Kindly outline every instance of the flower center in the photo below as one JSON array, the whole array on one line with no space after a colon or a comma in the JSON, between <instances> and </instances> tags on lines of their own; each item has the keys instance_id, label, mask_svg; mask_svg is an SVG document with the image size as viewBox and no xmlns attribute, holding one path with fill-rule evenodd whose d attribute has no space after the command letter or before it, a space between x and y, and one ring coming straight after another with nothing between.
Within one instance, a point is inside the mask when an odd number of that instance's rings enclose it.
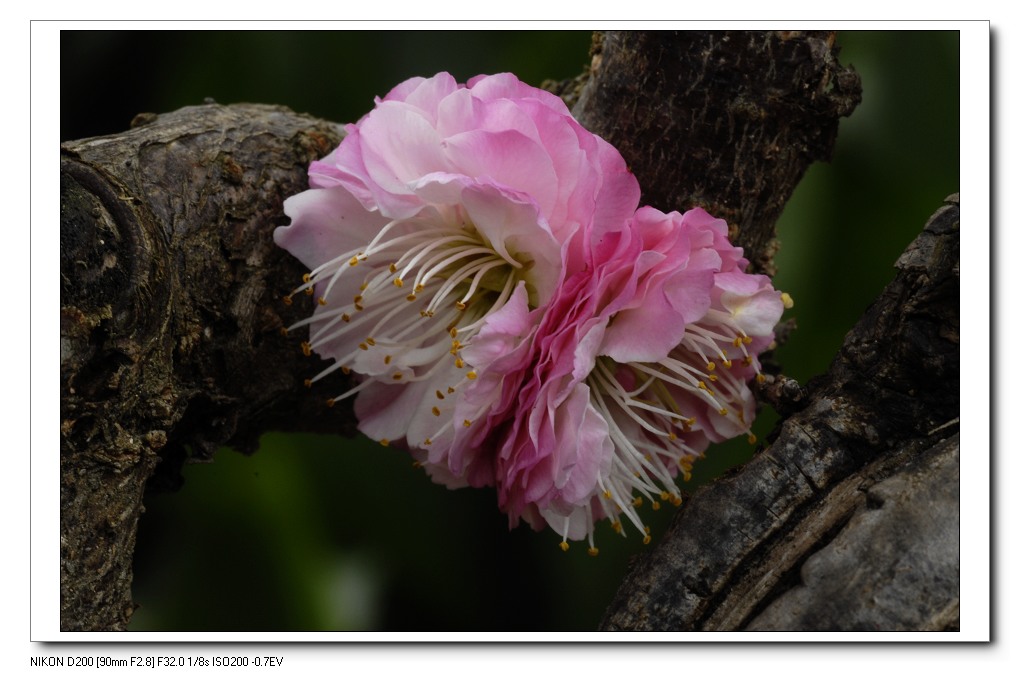
<instances>
[{"instance_id":1,"label":"flower center","mask_svg":"<svg viewBox=\"0 0 1020 682\"><path fill-rule=\"evenodd\" d=\"M619 363L600 355L587 380L593 406L606 421L615 452L609 475L598 480L602 496L596 500L616 531L623 533L621 518L625 517L644 534L645 543L650 542L648 527L642 523L637 511L647 497L654 510L667 501L679 506L682 495L674 479L680 473L689 481L694 461L703 457L707 443L747 432L750 443L756 442L747 421L753 413L754 402L746 382L752 375L763 381L757 357L747 349L753 340L734 326L732 319L713 309L698 325L689 325L680 344L662 361ZM739 349L743 357L735 364L723 346ZM589 534L589 543L594 550L594 538Z\"/></svg>"},{"instance_id":2,"label":"flower center","mask_svg":"<svg viewBox=\"0 0 1020 682\"><path fill-rule=\"evenodd\" d=\"M451 360L458 370L466 367L460 352L480 328L486 316L503 307L527 269L527 263L501 256L470 222L457 218L456 211L450 219L414 218L389 222L368 244L335 257L304 276L305 284L294 291L317 296L319 307L312 316L289 327L287 331L311 324L310 340L302 345L306 356L315 351L334 360L333 364L305 383L310 385L339 369L348 374L352 370L366 377L359 385L333 399L337 401L355 394L371 382L398 383L424 381L449 368Z\"/></svg>"}]
</instances>

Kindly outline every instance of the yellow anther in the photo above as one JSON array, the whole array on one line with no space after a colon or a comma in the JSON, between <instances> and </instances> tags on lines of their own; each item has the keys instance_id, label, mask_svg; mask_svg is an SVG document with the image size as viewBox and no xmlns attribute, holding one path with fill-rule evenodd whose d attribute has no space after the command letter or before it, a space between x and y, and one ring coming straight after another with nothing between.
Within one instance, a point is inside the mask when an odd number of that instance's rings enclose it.
<instances>
[{"instance_id":1,"label":"yellow anther","mask_svg":"<svg viewBox=\"0 0 1020 682\"><path fill-rule=\"evenodd\" d=\"M749 444L754 445L757 441L757 437L752 433L748 434L748 438L747 439Z\"/></svg>"},{"instance_id":2,"label":"yellow anther","mask_svg":"<svg viewBox=\"0 0 1020 682\"><path fill-rule=\"evenodd\" d=\"M359 294L360 295L356 295L353 299L353 303L358 304L362 303L363 301L363 296Z\"/></svg>"},{"instance_id":3,"label":"yellow anther","mask_svg":"<svg viewBox=\"0 0 1020 682\"><path fill-rule=\"evenodd\" d=\"M304 290L305 294L310 297L312 296L314 292L314 288L313 287L309 287Z\"/></svg>"},{"instance_id":4,"label":"yellow anther","mask_svg":"<svg viewBox=\"0 0 1020 682\"><path fill-rule=\"evenodd\" d=\"M363 342L358 344L359 348L364 351L367 351L369 347L367 343Z\"/></svg>"},{"instance_id":5,"label":"yellow anther","mask_svg":"<svg viewBox=\"0 0 1020 682\"><path fill-rule=\"evenodd\" d=\"M682 498L678 495L673 495L671 496L670 501L673 505L679 507L682 503Z\"/></svg>"},{"instance_id":6,"label":"yellow anther","mask_svg":"<svg viewBox=\"0 0 1020 682\"><path fill-rule=\"evenodd\" d=\"M341 367L341 372L346 375L349 375L352 371L350 367L344 366Z\"/></svg>"},{"instance_id":7,"label":"yellow anther","mask_svg":"<svg viewBox=\"0 0 1020 682\"><path fill-rule=\"evenodd\" d=\"M713 374L709 374L708 377L709 381L714 382L718 380L718 379L717 375Z\"/></svg>"},{"instance_id":8,"label":"yellow anther","mask_svg":"<svg viewBox=\"0 0 1020 682\"><path fill-rule=\"evenodd\" d=\"M433 414L437 417L441 415L441 411L440 410L437 406L433 406L432 411Z\"/></svg>"},{"instance_id":9,"label":"yellow anther","mask_svg":"<svg viewBox=\"0 0 1020 682\"><path fill-rule=\"evenodd\" d=\"M351 316L347 313L343 313L341 316L342 321L346 323L351 321Z\"/></svg>"},{"instance_id":10,"label":"yellow anther","mask_svg":"<svg viewBox=\"0 0 1020 682\"><path fill-rule=\"evenodd\" d=\"M447 388L447 392L448 394L452 394L455 392L455 388L451 386Z\"/></svg>"},{"instance_id":11,"label":"yellow anther","mask_svg":"<svg viewBox=\"0 0 1020 682\"><path fill-rule=\"evenodd\" d=\"M759 383L766 383L766 378L764 374L758 373L756 376L756 381Z\"/></svg>"},{"instance_id":12,"label":"yellow anther","mask_svg":"<svg viewBox=\"0 0 1020 682\"><path fill-rule=\"evenodd\" d=\"M456 358L455 362L455 366L459 369L463 368L465 365L464 361L460 358Z\"/></svg>"},{"instance_id":13,"label":"yellow anther","mask_svg":"<svg viewBox=\"0 0 1020 682\"><path fill-rule=\"evenodd\" d=\"M457 301L455 305L456 308L461 311L466 310L467 306L465 302L461 301Z\"/></svg>"},{"instance_id":14,"label":"yellow anther","mask_svg":"<svg viewBox=\"0 0 1020 682\"><path fill-rule=\"evenodd\" d=\"M280 327L280 332L282 336L286 337L290 334L289 333L286 327Z\"/></svg>"},{"instance_id":15,"label":"yellow anther","mask_svg":"<svg viewBox=\"0 0 1020 682\"><path fill-rule=\"evenodd\" d=\"M420 293L425 290L423 285L419 283L414 288L414 292L416 293Z\"/></svg>"},{"instance_id":16,"label":"yellow anther","mask_svg":"<svg viewBox=\"0 0 1020 682\"><path fill-rule=\"evenodd\" d=\"M385 447L389 446L390 442L388 439L384 438L378 441L380 445L384 446Z\"/></svg>"},{"instance_id":17,"label":"yellow anther","mask_svg":"<svg viewBox=\"0 0 1020 682\"><path fill-rule=\"evenodd\" d=\"M334 407L334 406L336 402L334 399L331 398L326 400L326 406L330 408Z\"/></svg>"},{"instance_id":18,"label":"yellow anther","mask_svg":"<svg viewBox=\"0 0 1020 682\"><path fill-rule=\"evenodd\" d=\"M646 545L650 544L651 540L651 536L647 533L643 538L642 542Z\"/></svg>"},{"instance_id":19,"label":"yellow anther","mask_svg":"<svg viewBox=\"0 0 1020 682\"><path fill-rule=\"evenodd\" d=\"M359 290L363 292L367 290L368 286L369 286L367 282L364 282L359 286Z\"/></svg>"},{"instance_id":20,"label":"yellow anther","mask_svg":"<svg viewBox=\"0 0 1020 682\"><path fill-rule=\"evenodd\" d=\"M734 338L733 343L732 341L733 346L739 348L743 343L743 337L739 337Z\"/></svg>"},{"instance_id":21,"label":"yellow anther","mask_svg":"<svg viewBox=\"0 0 1020 682\"><path fill-rule=\"evenodd\" d=\"M353 267L357 265L358 265L359 261L358 257L357 256L353 257L349 260L349 266Z\"/></svg>"},{"instance_id":22,"label":"yellow anther","mask_svg":"<svg viewBox=\"0 0 1020 682\"><path fill-rule=\"evenodd\" d=\"M389 365L392 359L392 356L387 354L384 358L384 364Z\"/></svg>"},{"instance_id":23,"label":"yellow anther","mask_svg":"<svg viewBox=\"0 0 1020 682\"><path fill-rule=\"evenodd\" d=\"M613 521L612 526L611 526L614 531L618 533L622 533L622 525L620 521L617 520Z\"/></svg>"},{"instance_id":24,"label":"yellow anther","mask_svg":"<svg viewBox=\"0 0 1020 682\"><path fill-rule=\"evenodd\" d=\"M391 274L396 273L397 269L397 267L395 263L391 263L389 266L389 270Z\"/></svg>"},{"instance_id":25,"label":"yellow anther","mask_svg":"<svg viewBox=\"0 0 1020 682\"><path fill-rule=\"evenodd\" d=\"M309 283L311 280L311 275L310 273L306 273L302 275L302 279L304 283Z\"/></svg>"},{"instance_id":26,"label":"yellow anther","mask_svg":"<svg viewBox=\"0 0 1020 682\"><path fill-rule=\"evenodd\" d=\"M428 316L427 311L423 310L422 309L419 313L422 318L424 318Z\"/></svg>"},{"instance_id":27,"label":"yellow anther","mask_svg":"<svg viewBox=\"0 0 1020 682\"><path fill-rule=\"evenodd\" d=\"M310 379L306 379L302 382L306 388L311 388L312 386L312 380Z\"/></svg>"},{"instance_id":28,"label":"yellow anther","mask_svg":"<svg viewBox=\"0 0 1020 682\"><path fill-rule=\"evenodd\" d=\"M660 492L660 499L663 501L667 501L670 499L671 495L672 494L667 491L664 491Z\"/></svg>"},{"instance_id":29,"label":"yellow anther","mask_svg":"<svg viewBox=\"0 0 1020 682\"><path fill-rule=\"evenodd\" d=\"M292 296L286 295L282 297L282 301L283 301L285 305L289 306L292 305L293 301L291 297Z\"/></svg>"},{"instance_id":30,"label":"yellow anther","mask_svg":"<svg viewBox=\"0 0 1020 682\"><path fill-rule=\"evenodd\" d=\"M722 408L718 411L721 416L725 416L729 413L728 412L727 408Z\"/></svg>"},{"instance_id":31,"label":"yellow anther","mask_svg":"<svg viewBox=\"0 0 1020 682\"><path fill-rule=\"evenodd\" d=\"M784 292L781 295L781 300L783 304L785 309L791 309L794 305L794 301L788 293Z\"/></svg>"},{"instance_id":32,"label":"yellow anther","mask_svg":"<svg viewBox=\"0 0 1020 682\"><path fill-rule=\"evenodd\" d=\"M753 360L751 356L748 356L743 358L742 363L744 366L749 366L752 364L752 360Z\"/></svg>"},{"instance_id":33,"label":"yellow anther","mask_svg":"<svg viewBox=\"0 0 1020 682\"><path fill-rule=\"evenodd\" d=\"M704 390L708 390L706 385L704 381L699 381L698 384L698 388Z\"/></svg>"},{"instance_id":34,"label":"yellow anther","mask_svg":"<svg viewBox=\"0 0 1020 682\"><path fill-rule=\"evenodd\" d=\"M417 297L416 296L415 294L409 294L406 298L406 300L411 302L415 301Z\"/></svg>"},{"instance_id":35,"label":"yellow anther","mask_svg":"<svg viewBox=\"0 0 1020 682\"><path fill-rule=\"evenodd\" d=\"M607 490L606 489L603 493L603 494L606 499L612 499L612 495L611 491Z\"/></svg>"},{"instance_id":36,"label":"yellow anther","mask_svg":"<svg viewBox=\"0 0 1020 682\"><path fill-rule=\"evenodd\" d=\"M685 420L685 424L689 427L693 427L693 426L696 422L696 418L692 417Z\"/></svg>"},{"instance_id":37,"label":"yellow anther","mask_svg":"<svg viewBox=\"0 0 1020 682\"><path fill-rule=\"evenodd\" d=\"M426 438L423 444L426 446L430 446L434 443L433 442L430 438Z\"/></svg>"},{"instance_id":38,"label":"yellow anther","mask_svg":"<svg viewBox=\"0 0 1020 682\"><path fill-rule=\"evenodd\" d=\"M376 343L373 337L366 337L366 338L365 342L370 346L374 346Z\"/></svg>"},{"instance_id":39,"label":"yellow anther","mask_svg":"<svg viewBox=\"0 0 1020 682\"><path fill-rule=\"evenodd\" d=\"M711 372L715 370L716 368L716 363L711 361L709 361L706 366L706 369Z\"/></svg>"},{"instance_id":40,"label":"yellow anther","mask_svg":"<svg viewBox=\"0 0 1020 682\"><path fill-rule=\"evenodd\" d=\"M723 363L724 367L728 369L732 367L732 361L728 360L729 359L724 359Z\"/></svg>"},{"instance_id":41,"label":"yellow anther","mask_svg":"<svg viewBox=\"0 0 1020 682\"><path fill-rule=\"evenodd\" d=\"M594 557L598 556L599 551L597 547L590 547L587 551L589 556Z\"/></svg>"},{"instance_id":42,"label":"yellow anther","mask_svg":"<svg viewBox=\"0 0 1020 682\"><path fill-rule=\"evenodd\" d=\"M363 311L364 310L364 306L360 303L356 303L355 306L355 310L359 312Z\"/></svg>"},{"instance_id":43,"label":"yellow anther","mask_svg":"<svg viewBox=\"0 0 1020 682\"><path fill-rule=\"evenodd\" d=\"M559 542L559 547L565 552L569 549L569 545L567 541L563 540L560 544Z\"/></svg>"},{"instance_id":44,"label":"yellow anther","mask_svg":"<svg viewBox=\"0 0 1020 682\"><path fill-rule=\"evenodd\" d=\"M643 503L643 498L639 497L635 497L632 501L632 506L636 508L642 507Z\"/></svg>"},{"instance_id":45,"label":"yellow anther","mask_svg":"<svg viewBox=\"0 0 1020 682\"><path fill-rule=\"evenodd\" d=\"M312 351L310 344L307 342L302 342L301 346L302 352L305 356L310 356Z\"/></svg>"},{"instance_id":46,"label":"yellow anther","mask_svg":"<svg viewBox=\"0 0 1020 682\"><path fill-rule=\"evenodd\" d=\"M403 281L400 277L396 277L395 279L394 277L393 284L397 287L403 287Z\"/></svg>"},{"instance_id":47,"label":"yellow anther","mask_svg":"<svg viewBox=\"0 0 1020 682\"><path fill-rule=\"evenodd\" d=\"M455 339L458 333L458 331L455 327L451 327L449 330L450 337Z\"/></svg>"},{"instance_id":48,"label":"yellow anther","mask_svg":"<svg viewBox=\"0 0 1020 682\"><path fill-rule=\"evenodd\" d=\"M456 354L462 346L461 342L455 339L451 342L451 353Z\"/></svg>"},{"instance_id":49,"label":"yellow anther","mask_svg":"<svg viewBox=\"0 0 1020 682\"><path fill-rule=\"evenodd\" d=\"M658 511L661 507L660 503L657 501L653 501L652 504L652 508L654 511Z\"/></svg>"},{"instance_id":50,"label":"yellow anther","mask_svg":"<svg viewBox=\"0 0 1020 682\"><path fill-rule=\"evenodd\" d=\"M753 341L752 337L744 335L742 339L744 345L748 345L752 343Z\"/></svg>"},{"instance_id":51,"label":"yellow anther","mask_svg":"<svg viewBox=\"0 0 1020 682\"><path fill-rule=\"evenodd\" d=\"M677 438L676 434L674 432L670 432L668 435L668 439L671 441L675 441Z\"/></svg>"},{"instance_id":52,"label":"yellow anther","mask_svg":"<svg viewBox=\"0 0 1020 682\"><path fill-rule=\"evenodd\" d=\"M422 466L421 462L420 462L416 460L412 460L411 464L412 468L419 468Z\"/></svg>"},{"instance_id":53,"label":"yellow anther","mask_svg":"<svg viewBox=\"0 0 1020 682\"><path fill-rule=\"evenodd\" d=\"M477 373L472 370L468 372L467 371L466 376L469 380L473 380L477 379Z\"/></svg>"},{"instance_id":54,"label":"yellow anther","mask_svg":"<svg viewBox=\"0 0 1020 682\"><path fill-rule=\"evenodd\" d=\"M466 419L463 421L463 425L465 428L469 428L472 424L471 420Z\"/></svg>"},{"instance_id":55,"label":"yellow anther","mask_svg":"<svg viewBox=\"0 0 1020 682\"><path fill-rule=\"evenodd\" d=\"M403 374L400 372L396 372L392 375L392 379L396 381L399 381L403 378Z\"/></svg>"}]
</instances>

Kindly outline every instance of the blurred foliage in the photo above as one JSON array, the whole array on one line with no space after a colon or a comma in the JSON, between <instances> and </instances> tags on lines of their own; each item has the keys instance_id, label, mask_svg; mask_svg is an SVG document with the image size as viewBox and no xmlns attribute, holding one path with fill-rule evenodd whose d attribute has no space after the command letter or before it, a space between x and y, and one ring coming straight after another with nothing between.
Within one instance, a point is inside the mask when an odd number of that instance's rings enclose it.
<instances>
[{"instance_id":1,"label":"blurred foliage","mask_svg":"<svg viewBox=\"0 0 1020 682\"><path fill-rule=\"evenodd\" d=\"M428 481L407 455L364 439L268 434L253 458L223 450L212 464L186 468L186 486L177 494L148 497L138 536L134 598L140 605L131 625L134 630L244 631L248 630L535 631L593 630L633 555L646 550L639 537L619 538L606 526L597 535L601 555L589 558L580 543L564 554L550 531L509 530L490 489L449 491ZM812 166L780 221L777 286L793 295L798 329L776 355L785 372L803 382L824 371L851 326L894 273L893 263L944 197L959 187L959 38L956 32L848 32L840 35L841 62L855 66L864 80L864 103L842 124L833 163ZM460 79L509 69L530 83L576 76L587 62L589 33L480 31L378 32L64 31L61 36L61 140L120 132L139 111L164 112L205 100L278 103L338 122L357 120L372 107L372 100L405 78L447 70ZM753 447L741 441L714 448L696 468L693 485L711 479L750 456ZM671 513L646 511L655 538L663 532ZM765 414L754 428L761 439L769 432L775 415Z\"/></svg>"}]
</instances>

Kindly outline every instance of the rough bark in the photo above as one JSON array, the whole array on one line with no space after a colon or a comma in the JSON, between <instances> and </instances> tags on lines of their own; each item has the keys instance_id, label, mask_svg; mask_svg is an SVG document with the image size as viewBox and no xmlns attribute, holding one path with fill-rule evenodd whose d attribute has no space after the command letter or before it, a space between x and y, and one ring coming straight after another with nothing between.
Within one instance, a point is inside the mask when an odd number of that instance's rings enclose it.
<instances>
[{"instance_id":1,"label":"rough bark","mask_svg":"<svg viewBox=\"0 0 1020 682\"><path fill-rule=\"evenodd\" d=\"M271 230L283 222L282 199L303 189L308 161L326 154L341 139L337 127L278 107L210 105L183 109L168 115L138 117L138 126L124 134L61 145L61 628L68 630L123 629L130 615L131 558L145 484L173 488L186 458L208 458L222 444L252 452L262 431L273 429L344 432L352 419L342 411L326 412L325 395L302 387L310 364L280 332L285 320L295 320L295 310L285 310L280 296L301 277L301 265L272 245Z\"/></svg>"},{"instance_id":2,"label":"rough bark","mask_svg":"<svg viewBox=\"0 0 1020 682\"><path fill-rule=\"evenodd\" d=\"M573 110L578 119L619 149L642 184L642 202L666 210L684 210L698 205L729 223L733 241L744 247L756 271L773 274L771 259L775 250L774 227L787 201L811 162L831 158L840 117L848 116L860 101L861 89L858 73L837 63L834 32L610 32L595 41L589 78Z\"/></svg>"},{"instance_id":3,"label":"rough bark","mask_svg":"<svg viewBox=\"0 0 1020 682\"><path fill-rule=\"evenodd\" d=\"M850 333L827 373L802 389L791 381L775 377L766 390L787 416L770 438L772 442L739 471L698 491L681 509L661 543L633 569L609 608L601 627L612 630L935 630L959 628L959 204L954 194L897 261L899 273Z\"/></svg>"},{"instance_id":4,"label":"rough bark","mask_svg":"<svg viewBox=\"0 0 1020 682\"><path fill-rule=\"evenodd\" d=\"M172 486L185 459L207 457L222 444L249 452L265 429L346 432L353 422L346 405L326 411L324 394L301 385L310 365L279 332L284 320L299 319L302 310L285 310L281 298L302 275L301 265L272 245L271 229L283 221L282 199L305 188L306 163L338 144L338 127L275 107L205 105L163 115L142 115L125 134L66 143L61 147L61 628L68 630L124 629L131 613L131 553L145 485ZM775 219L809 164L830 155L838 118L849 113L860 94L856 74L837 65L830 33L650 33L600 35L575 111L584 124L620 147L643 185L646 201L667 210L700 204L734 224L734 236L759 270L769 271ZM311 305L297 296L294 306Z\"/></svg>"}]
</instances>

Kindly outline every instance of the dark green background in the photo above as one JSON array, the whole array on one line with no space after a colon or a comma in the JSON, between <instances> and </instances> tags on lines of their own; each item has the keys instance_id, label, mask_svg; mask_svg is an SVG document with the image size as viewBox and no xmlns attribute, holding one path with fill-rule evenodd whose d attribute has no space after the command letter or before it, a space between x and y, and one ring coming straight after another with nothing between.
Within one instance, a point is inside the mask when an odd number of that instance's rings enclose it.
<instances>
[{"instance_id":1,"label":"dark green background","mask_svg":"<svg viewBox=\"0 0 1020 682\"><path fill-rule=\"evenodd\" d=\"M490 489L449 491L428 481L406 455L364 440L270 433L252 458L223 450L212 464L185 468L186 485L179 493L148 497L138 536L134 599L140 606L131 624L134 630L197 630L201 631L377 629L417 631L594 630L632 555L646 550L638 537L621 539L604 526L597 535L602 554L591 559L579 545L564 555L551 531L509 530ZM813 166L780 220L777 286L794 296L798 330L777 355L787 374L803 382L824 370L850 327L893 274L892 264L944 197L959 187L959 38L956 32L850 32L840 34L841 60L861 72L865 98L855 114L842 122L834 162ZM356 120L371 108L373 100L407 77L447 70L460 79L509 69L531 84L575 76L587 61L589 33L477 31L443 32L71 32L61 33L61 140L123 131L137 112L164 112L211 98L223 103L243 101L277 103L338 122ZM701 481L750 456L751 446L739 441L711 450L696 472ZM670 512L648 512L655 536L661 534ZM762 438L768 433L773 416L766 413L754 429Z\"/></svg>"}]
</instances>

